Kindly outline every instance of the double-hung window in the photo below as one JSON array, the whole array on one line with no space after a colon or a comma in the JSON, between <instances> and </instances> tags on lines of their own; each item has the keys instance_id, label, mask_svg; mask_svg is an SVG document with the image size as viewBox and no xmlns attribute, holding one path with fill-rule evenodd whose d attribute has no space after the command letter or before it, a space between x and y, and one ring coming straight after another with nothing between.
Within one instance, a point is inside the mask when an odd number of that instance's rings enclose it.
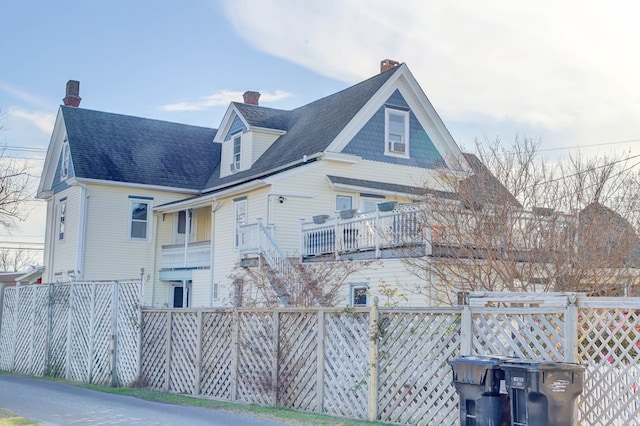
<instances>
[{"instance_id":1,"label":"double-hung window","mask_svg":"<svg viewBox=\"0 0 640 426\"><path fill-rule=\"evenodd\" d=\"M144 241L148 241L151 212L151 198L143 197L138 198L136 197L130 197L130 212L129 217L130 221L129 232L129 237L131 240Z\"/></svg>"},{"instance_id":2,"label":"double-hung window","mask_svg":"<svg viewBox=\"0 0 640 426\"><path fill-rule=\"evenodd\" d=\"M241 134L236 134L238 135L233 136L232 141L233 145L232 160L230 168L232 172L238 171L240 169L241 159Z\"/></svg>"},{"instance_id":3,"label":"double-hung window","mask_svg":"<svg viewBox=\"0 0 640 426\"><path fill-rule=\"evenodd\" d=\"M70 159L70 155L68 142L66 138L63 141L61 157L60 178L62 179L66 179L69 177Z\"/></svg>"},{"instance_id":4,"label":"double-hung window","mask_svg":"<svg viewBox=\"0 0 640 426\"><path fill-rule=\"evenodd\" d=\"M65 237L66 223L66 210L67 200L68 199L64 198L59 201L59 227L58 240L64 241Z\"/></svg>"},{"instance_id":5,"label":"double-hung window","mask_svg":"<svg viewBox=\"0 0 640 426\"><path fill-rule=\"evenodd\" d=\"M388 155L404 157L409 158L409 111L399 110L401 109L385 108L385 154Z\"/></svg>"}]
</instances>

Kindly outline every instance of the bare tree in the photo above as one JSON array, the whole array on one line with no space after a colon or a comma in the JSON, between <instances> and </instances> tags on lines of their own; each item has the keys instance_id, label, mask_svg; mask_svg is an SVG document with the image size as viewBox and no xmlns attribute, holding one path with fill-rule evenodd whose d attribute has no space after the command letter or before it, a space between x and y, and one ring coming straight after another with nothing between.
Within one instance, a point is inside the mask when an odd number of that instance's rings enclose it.
<instances>
[{"instance_id":1,"label":"bare tree","mask_svg":"<svg viewBox=\"0 0 640 426\"><path fill-rule=\"evenodd\" d=\"M636 233L638 222L637 214L639 179L631 156L603 157L588 160L580 157L570 158L568 162L554 164L539 154L539 143L530 139L517 139L507 147L502 141L477 143L478 156L464 155L474 172L446 192L424 191L420 221L431 243L431 252L427 256L408 248L404 254L404 262L409 271L428 284L409 289L414 292L435 294L441 303L451 303L459 292L486 290L539 291L582 291L594 294L626 294L638 287L639 275L636 270L639 241Z\"/></svg>"},{"instance_id":2,"label":"bare tree","mask_svg":"<svg viewBox=\"0 0 640 426\"><path fill-rule=\"evenodd\" d=\"M284 279L275 275L273 271L266 265L251 267L236 266L231 277L236 287L235 306L262 306L273 307L282 305L283 294L291 307L318 306L335 306L341 302L344 296L345 284L353 274L369 266L372 261L362 261L342 260L340 261L326 261L307 263L299 263L292 260L297 276Z\"/></svg>"},{"instance_id":3,"label":"bare tree","mask_svg":"<svg viewBox=\"0 0 640 426\"><path fill-rule=\"evenodd\" d=\"M0 271L12 272L25 271L30 267L39 263L38 261L38 257L33 251L25 249L0 249Z\"/></svg>"}]
</instances>

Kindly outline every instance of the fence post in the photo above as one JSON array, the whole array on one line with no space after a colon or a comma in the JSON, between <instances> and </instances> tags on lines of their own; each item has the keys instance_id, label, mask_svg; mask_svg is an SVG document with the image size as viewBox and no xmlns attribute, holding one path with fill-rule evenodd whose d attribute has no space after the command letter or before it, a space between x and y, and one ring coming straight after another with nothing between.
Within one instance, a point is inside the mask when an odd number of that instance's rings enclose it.
<instances>
[{"instance_id":1,"label":"fence post","mask_svg":"<svg viewBox=\"0 0 640 426\"><path fill-rule=\"evenodd\" d=\"M370 344L369 385L369 421L373 422L377 420L378 406L378 342L379 338L378 327L379 316L378 305L378 298L374 296L370 314Z\"/></svg>"},{"instance_id":2,"label":"fence post","mask_svg":"<svg viewBox=\"0 0 640 426\"><path fill-rule=\"evenodd\" d=\"M231 401L235 401L237 398L238 373L239 343L239 313L237 308L233 310L234 325L233 330L231 347L232 351L231 358L231 376L230 393Z\"/></svg>"},{"instance_id":3,"label":"fence post","mask_svg":"<svg viewBox=\"0 0 640 426\"><path fill-rule=\"evenodd\" d=\"M168 392L170 385L170 373L171 351L171 345L172 323L172 311L168 310L166 313L167 319L167 326L165 338L166 342L165 363L165 377L164 390Z\"/></svg>"},{"instance_id":4,"label":"fence post","mask_svg":"<svg viewBox=\"0 0 640 426\"><path fill-rule=\"evenodd\" d=\"M118 386L118 327L119 305L119 282L115 280L112 284L112 310L111 327L112 333L111 338L112 342L111 363L111 386L114 387ZM95 297L95 291L94 293L94 299ZM95 307L95 300L94 305Z\"/></svg>"},{"instance_id":5,"label":"fence post","mask_svg":"<svg viewBox=\"0 0 640 426\"><path fill-rule=\"evenodd\" d=\"M88 355L88 359L86 360L87 376L84 381L91 384L93 381L92 375L93 371L94 358L96 334L96 323L95 319L96 315L96 305L97 301L96 292L96 282L91 282L90 305L89 330ZM113 374L114 366L113 357L115 350L113 336L113 320L112 318L111 331L111 335L110 368L112 377L111 381L113 387ZM113 314L113 306L112 308L112 316Z\"/></svg>"},{"instance_id":6,"label":"fence post","mask_svg":"<svg viewBox=\"0 0 640 426\"><path fill-rule=\"evenodd\" d=\"M464 295L464 304L462 309L461 318L461 340L460 355L471 355L473 334L472 333L473 324L472 317L472 313L471 309L469 305L469 295Z\"/></svg>"},{"instance_id":7,"label":"fence post","mask_svg":"<svg viewBox=\"0 0 640 426\"><path fill-rule=\"evenodd\" d=\"M565 345L564 362L579 362L578 353L578 332L579 320L578 315L577 296L572 293L567 296L567 305L565 313L565 328L564 332L565 336Z\"/></svg>"},{"instance_id":8,"label":"fence post","mask_svg":"<svg viewBox=\"0 0 640 426\"><path fill-rule=\"evenodd\" d=\"M203 314L202 309L197 309L197 318L196 341L196 369L194 389L194 394L199 395L201 391L202 358L202 340Z\"/></svg>"},{"instance_id":9,"label":"fence post","mask_svg":"<svg viewBox=\"0 0 640 426\"><path fill-rule=\"evenodd\" d=\"M273 407L277 407L278 397L278 387L279 365L279 345L280 323L280 312L274 310L273 317L273 349L272 354L273 358L272 371L272 401Z\"/></svg>"},{"instance_id":10,"label":"fence post","mask_svg":"<svg viewBox=\"0 0 640 426\"><path fill-rule=\"evenodd\" d=\"M317 410L319 413L323 413L324 397L324 358L325 352L324 343L325 339L324 335L325 330L324 325L324 311L319 308L318 313L317 324L318 328L317 335L317 359L316 364L317 386Z\"/></svg>"},{"instance_id":11,"label":"fence post","mask_svg":"<svg viewBox=\"0 0 640 426\"><path fill-rule=\"evenodd\" d=\"M71 380L71 367L72 345L72 339L73 317L73 313L74 293L75 283L69 283L68 315L67 332L66 350L65 369L65 380Z\"/></svg>"},{"instance_id":12,"label":"fence post","mask_svg":"<svg viewBox=\"0 0 640 426\"><path fill-rule=\"evenodd\" d=\"M51 374L51 352L53 337L53 318L55 311L54 307L55 299L55 284L51 283L48 286L48 294L47 319L47 331L45 347L45 375L48 376Z\"/></svg>"}]
</instances>

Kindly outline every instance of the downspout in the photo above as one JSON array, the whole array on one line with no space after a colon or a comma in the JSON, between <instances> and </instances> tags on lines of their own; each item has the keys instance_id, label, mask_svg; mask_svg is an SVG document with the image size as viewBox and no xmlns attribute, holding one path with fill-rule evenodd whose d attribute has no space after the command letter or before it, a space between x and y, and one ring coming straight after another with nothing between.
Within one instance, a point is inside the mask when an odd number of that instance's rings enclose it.
<instances>
[{"instance_id":1,"label":"downspout","mask_svg":"<svg viewBox=\"0 0 640 426\"><path fill-rule=\"evenodd\" d=\"M77 183L81 190L80 209L78 229L78 239L76 257L76 281L82 281L84 277L84 264L85 256L86 234L86 223L88 204L88 199L90 196L90 192L85 184Z\"/></svg>"},{"instance_id":2,"label":"downspout","mask_svg":"<svg viewBox=\"0 0 640 426\"><path fill-rule=\"evenodd\" d=\"M220 208L222 203L214 198L211 204L211 213L210 236L210 307L213 307L214 287L214 263L215 255L214 257L215 239L215 219L216 217L215 212Z\"/></svg>"}]
</instances>

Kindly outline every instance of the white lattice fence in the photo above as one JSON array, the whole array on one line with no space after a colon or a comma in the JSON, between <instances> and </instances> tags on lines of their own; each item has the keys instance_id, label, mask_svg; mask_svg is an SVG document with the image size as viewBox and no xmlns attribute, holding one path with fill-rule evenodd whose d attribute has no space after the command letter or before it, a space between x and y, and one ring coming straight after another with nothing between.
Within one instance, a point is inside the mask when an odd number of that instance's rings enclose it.
<instances>
[{"instance_id":1,"label":"white lattice fence","mask_svg":"<svg viewBox=\"0 0 640 426\"><path fill-rule=\"evenodd\" d=\"M196 357L198 330L198 316L196 312L187 312L173 311L171 314L171 331L169 369L169 385L168 390L172 392L181 393L194 394L196 387L197 368Z\"/></svg>"},{"instance_id":2,"label":"white lattice fence","mask_svg":"<svg viewBox=\"0 0 640 426\"><path fill-rule=\"evenodd\" d=\"M278 319L279 329L279 340L278 363L279 369L277 377L278 383L278 393L277 402L278 406L313 412L319 410L318 405L318 319L319 315L314 312L295 311L279 313Z\"/></svg>"},{"instance_id":3,"label":"white lattice fence","mask_svg":"<svg viewBox=\"0 0 640 426\"><path fill-rule=\"evenodd\" d=\"M554 312L549 313L547 308L546 313L536 308L482 308L473 310L473 340L472 344L474 353L482 355L499 354L528 359L555 361L563 361L565 356L564 337L564 311L559 308L553 308Z\"/></svg>"},{"instance_id":4,"label":"white lattice fence","mask_svg":"<svg viewBox=\"0 0 640 426\"><path fill-rule=\"evenodd\" d=\"M169 361L167 361L170 341L166 336L170 330L171 316L171 311L162 311L146 310L143 315L142 338L140 368L140 378L143 385L151 389L160 390L166 390L168 387L168 369Z\"/></svg>"},{"instance_id":5,"label":"white lattice fence","mask_svg":"<svg viewBox=\"0 0 640 426\"><path fill-rule=\"evenodd\" d=\"M432 424L445 425L454 424L458 418L457 395L452 384L451 368L446 362L460 353L460 309L445 309L427 313L396 309L392 310L380 309L376 337L379 341L378 355L379 375L378 398L378 419L383 421L404 424Z\"/></svg>"},{"instance_id":6,"label":"white lattice fence","mask_svg":"<svg viewBox=\"0 0 640 426\"><path fill-rule=\"evenodd\" d=\"M370 315L369 310L356 309L345 312L329 312L324 315L324 345L323 412L333 415L361 419L367 419L369 406L370 362Z\"/></svg>"},{"instance_id":7,"label":"white lattice fence","mask_svg":"<svg viewBox=\"0 0 640 426\"><path fill-rule=\"evenodd\" d=\"M232 399L232 371L234 350L233 349L235 317L228 312L202 312L202 323L201 362L202 366L200 391L202 395L223 399Z\"/></svg>"},{"instance_id":8,"label":"white lattice fence","mask_svg":"<svg viewBox=\"0 0 640 426\"><path fill-rule=\"evenodd\" d=\"M581 417L585 423L594 426L635 424L640 417L640 301L625 300L625 309L610 300L579 301L579 340L578 349L580 361L588 365L585 377L585 388L578 405Z\"/></svg>"},{"instance_id":9,"label":"white lattice fence","mask_svg":"<svg viewBox=\"0 0 640 426\"><path fill-rule=\"evenodd\" d=\"M274 324L272 312L256 311L240 312L238 319L238 343L237 364L236 368L237 374L236 399L244 402L262 405L274 405L276 388L275 373L277 369L274 357L276 353L274 343Z\"/></svg>"},{"instance_id":10,"label":"white lattice fence","mask_svg":"<svg viewBox=\"0 0 640 426\"><path fill-rule=\"evenodd\" d=\"M77 381L101 384L128 384L138 376L139 307L140 281L124 282L79 282L60 284L19 286L5 289L0 330L0 361L4 369L25 374L58 376Z\"/></svg>"},{"instance_id":11,"label":"white lattice fence","mask_svg":"<svg viewBox=\"0 0 640 426\"><path fill-rule=\"evenodd\" d=\"M7 371L12 371L14 367L14 360L17 335L16 324L16 318L15 313L17 309L16 302L16 290L12 288L10 289L4 289L3 306L0 327L0 369Z\"/></svg>"}]
</instances>

